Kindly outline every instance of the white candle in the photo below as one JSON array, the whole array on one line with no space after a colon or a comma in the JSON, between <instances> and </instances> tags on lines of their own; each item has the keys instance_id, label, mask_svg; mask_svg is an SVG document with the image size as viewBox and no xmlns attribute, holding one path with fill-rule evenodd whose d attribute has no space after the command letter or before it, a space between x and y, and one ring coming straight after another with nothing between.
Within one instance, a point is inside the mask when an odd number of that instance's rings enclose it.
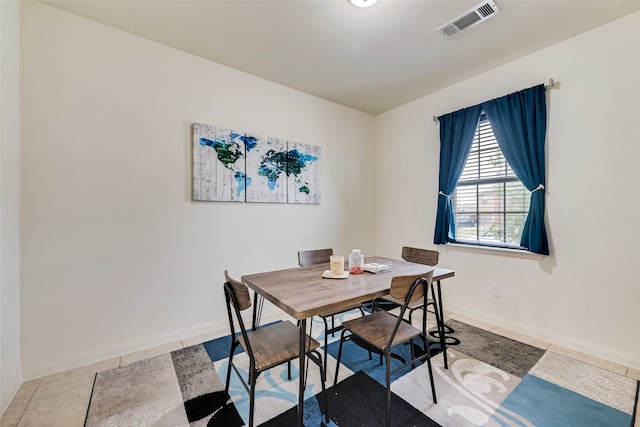
<instances>
[{"instance_id":1,"label":"white candle","mask_svg":"<svg viewBox=\"0 0 640 427\"><path fill-rule=\"evenodd\" d=\"M340 255L331 255L330 258L330 270L332 275L337 276L342 275L344 271L344 256Z\"/></svg>"}]
</instances>

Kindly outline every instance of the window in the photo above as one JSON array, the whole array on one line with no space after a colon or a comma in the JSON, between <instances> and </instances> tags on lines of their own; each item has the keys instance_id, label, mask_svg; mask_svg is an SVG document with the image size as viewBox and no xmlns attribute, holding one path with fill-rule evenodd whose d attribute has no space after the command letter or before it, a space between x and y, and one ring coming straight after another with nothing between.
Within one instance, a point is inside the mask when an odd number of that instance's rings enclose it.
<instances>
[{"instance_id":1,"label":"window","mask_svg":"<svg viewBox=\"0 0 640 427\"><path fill-rule=\"evenodd\" d=\"M452 201L456 226L456 241L460 243L472 243L493 246L519 248L523 226L529 210L530 193L519 180L504 157L494 135L491 125L484 112L480 118L474 137L471 149L462 174L452 197Z\"/></svg>"},{"instance_id":2,"label":"window","mask_svg":"<svg viewBox=\"0 0 640 427\"><path fill-rule=\"evenodd\" d=\"M545 222L545 162L546 106L545 85L539 85L440 116L440 158L438 182L438 204L434 233L434 244L438 245L453 242L522 249L544 255L550 255ZM520 182L514 171L525 181ZM504 159L511 160L510 166ZM499 136L500 146L496 143Z\"/></svg>"}]
</instances>

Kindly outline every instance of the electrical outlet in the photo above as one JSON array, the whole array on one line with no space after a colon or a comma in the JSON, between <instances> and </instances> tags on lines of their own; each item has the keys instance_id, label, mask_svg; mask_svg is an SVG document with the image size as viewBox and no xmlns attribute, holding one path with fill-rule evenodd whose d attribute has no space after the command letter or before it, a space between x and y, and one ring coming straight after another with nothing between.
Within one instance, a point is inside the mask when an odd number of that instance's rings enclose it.
<instances>
[{"instance_id":1,"label":"electrical outlet","mask_svg":"<svg viewBox=\"0 0 640 427\"><path fill-rule=\"evenodd\" d=\"M491 287L491 295L494 297L501 297L501 289L500 285L496 284L492 284Z\"/></svg>"}]
</instances>

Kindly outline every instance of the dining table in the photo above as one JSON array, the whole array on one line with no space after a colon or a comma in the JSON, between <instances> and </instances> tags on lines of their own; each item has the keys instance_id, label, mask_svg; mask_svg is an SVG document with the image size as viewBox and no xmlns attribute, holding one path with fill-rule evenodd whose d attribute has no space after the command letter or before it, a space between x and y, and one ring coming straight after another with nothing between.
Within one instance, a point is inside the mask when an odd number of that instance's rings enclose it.
<instances>
[{"instance_id":1,"label":"dining table","mask_svg":"<svg viewBox=\"0 0 640 427\"><path fill-rule=\"evenodd\" d=\"M350 274L344 279L324 278L329 269L329 263L242 275L241 280L254 291L256 301L260 297L268 301L298 321L300 334L299 369L299 389L297 413L299 426L303 426L303 417L305 374L306 342L307 319L325 312L337 312L345 308L379 298L389 294L392 276L426 274L433 269L432 291L437 300L437 308L439 315L438 330L443 333L444 319L440 281L454 276L454 270L383 257L367 258L376 262L391 265L391 270L376 274L365 271L361 274ZM447 367L446 350L443 346L445 367ZM441 340L442 346L445 340Z\"/></svg>"}]
</instances>

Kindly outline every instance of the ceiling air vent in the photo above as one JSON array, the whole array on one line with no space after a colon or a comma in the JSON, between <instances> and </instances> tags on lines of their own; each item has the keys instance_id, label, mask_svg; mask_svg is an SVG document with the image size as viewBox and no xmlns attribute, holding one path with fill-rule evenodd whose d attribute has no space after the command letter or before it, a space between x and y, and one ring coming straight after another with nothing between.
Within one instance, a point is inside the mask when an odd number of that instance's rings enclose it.
<instances>
[{"instance_id":1,"label":"ceiling air vent","mask_svg":"<svg viewBox=\"0 0 640 427\"><path fill-rule=\"evenodd\" d=\"M446 39L458 33L474 26L490 18L499 12L500 10L493 1L485 1L441 27L436 31L440 32Z\"/></svg>"}]
</instances>

